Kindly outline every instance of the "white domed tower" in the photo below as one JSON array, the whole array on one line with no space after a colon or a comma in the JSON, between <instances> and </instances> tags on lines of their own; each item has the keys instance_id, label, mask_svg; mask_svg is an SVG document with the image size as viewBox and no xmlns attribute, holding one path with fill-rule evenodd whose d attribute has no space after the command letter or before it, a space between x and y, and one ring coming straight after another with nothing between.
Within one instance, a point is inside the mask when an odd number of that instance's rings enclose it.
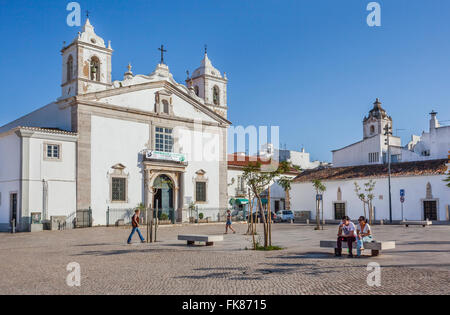
<instances>
[{"instance_id":1,"label":"white domed tower","mask_svg":"<svg viewBox=\"0 0 450 315\"><path fill-rule=\"evenodd\" d=\"M104 40L95 33L94 28L91 24L88 17L82 30L74 40L73 42L61 50L63 62L62 75L62 93L61 98L65 98L69 97L107 89L111 87L112 80L111 75L112 70L111 61L113 51L110 44L106 47Z\"/></svg>"},{"instance_id":2,"label":"white domed tower","mask_svg":"<svg viewBox=\"0 0 450 315\"><path fill-rule=\"evenodd\" d=\"M381 106L381 103L377 97L372 110L370 110L368 117L365 117L363 121L363 129L364 139L380 134L384 134L384 129L387 124L392 128L392 119Z\"/></svg>"},{"instance_id":3,"label":"white domed tower","mask_svg":"<svg viewBox=\"0 0 450 315\"><path fill-rule=\"evenodd\" d=\"M195 70L190 78L188 77L186 81L187 87L194 89L196 95L204 100L205 104L212 110L227 119L227 81L226 73L222 76L219 70L214 67L208 57L206 49L205 50L205 54L200 67Z\"/></svg>"}]
</instances>

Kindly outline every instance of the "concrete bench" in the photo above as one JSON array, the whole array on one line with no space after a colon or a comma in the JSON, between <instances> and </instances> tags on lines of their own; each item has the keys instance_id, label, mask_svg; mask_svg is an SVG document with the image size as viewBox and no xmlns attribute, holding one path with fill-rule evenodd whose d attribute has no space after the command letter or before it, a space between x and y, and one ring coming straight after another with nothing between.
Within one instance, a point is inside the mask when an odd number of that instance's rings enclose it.
<instances>
[{"instance_id":1,"label":"concrete bench","mask_svg":"<svg viewBox=\"0 0 450 315\"><path fill-rule=\"evenodd\" d=\"M410 225L422 225L424 227L431 225L432 225L432 221L426 220L422 221L402 221L401 224L406 226L407 228Z\"/></svg>"},{"instance_id":2,"label":"concrete bench","mask_svg":"<svg viewBox=\"0 0 450 315\"><path fill-rule=\"evenodd\" d=\"M382 242L376 241L375 242L363 243L364 249L370 249L371 251L372 256L378 256L382 250L394 249L395 247L395 241L386 241ZM320 241L320 247L327 248L332 248L337 249L337 241ZM342 248L347 248L347 242L343 241L345 242L342 242ZM355 241L353 244L353 248L355 249L357 248L357 244Z\"/></svg>"},{"instance_id":3,"label":"concrete bench","mask_svg":"<svg viewBox=\"0 0 450 315\"><path fill-rule=\"evenodd\" d=\"M194 245L196 241L197 242L202 242L206 243L206 246L213 246L215 241L216 242L223 241L223 236L221 235L178 235L178 240L182 240L187 241L187 245Z\"/></svg>"}]
</instances>

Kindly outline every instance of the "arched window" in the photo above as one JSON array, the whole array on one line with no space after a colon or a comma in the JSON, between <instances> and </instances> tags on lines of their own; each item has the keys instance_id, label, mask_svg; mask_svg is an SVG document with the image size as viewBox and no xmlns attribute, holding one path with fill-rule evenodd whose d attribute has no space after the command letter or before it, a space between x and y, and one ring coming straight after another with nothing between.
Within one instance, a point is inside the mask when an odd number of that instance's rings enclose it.
<instances>
[{"instance_id":1,"label":"arched window","mask_svg":"<svg viewBox=\"0 0 450 315\"><path fill-rule=\"evenodd\" d=\"M163 100L162 102L163 108L163 113L168 114L169 114L169 104L167 100Z\"/></svg>"},{"instance_id":2,"label":"arched window","mask_svg":"<svg viewBox=\"0 0 450 315\"><path fill-rule=\"evenodd\" d=\"M370 133L373 134L375 133L375 126L371 125L373 126L370 126Z\"/></svg>"},{"instance_id":3,"label":"arched window","mask_svg":"<svg viewBox=\"0 0 450 315\"><path fill-rule=\"evenodd\" d=\"M342 201L342 192L340 187L339 186L337 193L337 199L338 201Z\"/></svg>"},{"instance_id":4,"label":"arched window","mask_svg":"<svg viewBox=\"0 0 450 315\"><path fill-rule=\"evenodd\" d=\"M199 96L199 87L197 86L195 86L194 89L196 95Z\"/></svg>"},{"instance_id":5,"label":"arched window","mask_svg":"<svg viewBox=\"0 0 450 315\"><path fill-rule=\"evenodd\" d=\"M67 62L67 81L71 81L73 77L73 59L72 55L70 55Z\"/></svg>"},{"instance_id":6,"label":"arched window","mask_svg":"<svg viewBox=\"0 0 450 315\"><path fill-rule=\"evenodd\" d=\"M429 181L426 186L426 199L433 199L432 188L432 187Z\"/></svg>"},{"instance_id":7,"label":"arched window","mask_svg":"<svg viewBox=\"0 0 450 315\"><path fill-rule=\"evenodd\" d=\"M90 79L94 81L100 81L100 62L98 58L97 57L93 57L91 58L90 73Z\"/></svg>"},{"instance_id":8,"label":"arched window","mask_svg":"<svg viewBox=\"0 0 450 315\"><path fill-rule=\"evenodd\" d=\"M219 86L214 86L213 89L213 103L216 105L220 105L220 91L218 87Z\"/></svg>"}]
</instances>

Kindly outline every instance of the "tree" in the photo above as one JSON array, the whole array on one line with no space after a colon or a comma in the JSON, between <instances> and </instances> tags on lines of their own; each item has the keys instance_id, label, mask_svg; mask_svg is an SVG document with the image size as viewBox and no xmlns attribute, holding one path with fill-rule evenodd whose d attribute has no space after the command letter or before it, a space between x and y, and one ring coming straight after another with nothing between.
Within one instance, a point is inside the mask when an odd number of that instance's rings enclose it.
<instances>
[{"instance_id":1,"label":"tree","mask_svg":"<svg viewBox=\"0 0 450 315\"><path fill-rule=\"evenodd\" d=\"M271 221L270 219L271 213L268 213L268 220L266 220L266 216L263 208L261 195L269 186L273 182L276 177L285 172L288 165L285 163L280 163L276 168L271 165L271 169L263 171L261 168L261 164L258 160L257 162L250 162L244 169L243 178L252 194L256 198L257 206L258 208L259 206L260 216L262 218L264 229L264 248L267 249L271 244L270 240L271 230ZM252 229L253 234L256 229Z\"/></svg>"},{"instance_id":2,"label":"tree","mask_svg":"<svg viewBox=\"0 0 450 315\"><path fill-rule=\"evenodd\" d=\"M294 178L289 177L285 176L281 176L277 181L278 184L282 187L285 192L286 198L286 210L291 210L290 207L290 196L291 184ZM290 162L282 162L280 163L281 171L285 172L293 168L299 172L301 172L302 171L300 167L292 165L291 164Z\"/></svg>"},{"instance_id":3,"label":"tree","mask_svg":"<svg viewBox=\"0 0 450 315\"><path fill-rule=\"evenodd\" d=\"M447 187L450 187L450 175L443 181L448 182L447 185Z\"/></svg>"},{"instance_id":4,"label":"tree","mask_svg":"<svg viewBox=\"0 0 450 315\"><path fill-rule=\"evenodd\" d=\"M370 181L364 184L366 193L361 192L361 188L356 181L354 184L355 186L355 191L359 199L363 202L364 210L364 216L367 217L366 212L366 204L369 214L369 224L373 224L372 223L374 217L373 208L373 202L374 196L373 192L375 188L376 182L372 180L368 180Z\"/></svg>"},{"instance_id":5,"label":"tree","mask_svg":"<svg viewBox=\"0 0 450 315\"><path fill-rule=\"evenodd\" d=\"M316 192L316 195L323 195L323 194L326 190L326 187L320 180L316 179L317 180L313 180L313 186ZM319 230L320 228L320 200L317 200L316 198L316 230ZM323 214L323 196L322 197L322 216Z\"/></svg>"}]
</instances>

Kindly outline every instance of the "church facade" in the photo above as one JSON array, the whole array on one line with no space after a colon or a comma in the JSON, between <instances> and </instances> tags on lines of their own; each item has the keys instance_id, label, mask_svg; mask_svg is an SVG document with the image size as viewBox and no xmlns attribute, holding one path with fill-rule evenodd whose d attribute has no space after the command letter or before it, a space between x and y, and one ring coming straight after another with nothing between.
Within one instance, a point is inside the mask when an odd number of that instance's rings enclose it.
<instances>
[{"instance_id":1,"label":"church facade","mask_svg":"<svg viewBox=\"0 0 450 315\"><path fill-rule=\"evenodd\" d=\"M176 82L163 59L149 75L134 75L130 64L122 80L112 81L111 71L113 50L95 31L88 18L82 30L72 42L62 49L62 95L54 102L0 128L0 158L2 170L0 174L0 227L7 228L13 218L19 229L26 230L36 215L47 221L53 216L76 216L79 210L90 209L94 226L108 224L107 209L130 209L139 205L150 207L158 205L172 222L188 221L188 209L194 205L212 218L227 208L227 128L231 124L227 119L227 77L213 66L206 52L199 68L182 84Z\"/></svg>"}]
</instances>

